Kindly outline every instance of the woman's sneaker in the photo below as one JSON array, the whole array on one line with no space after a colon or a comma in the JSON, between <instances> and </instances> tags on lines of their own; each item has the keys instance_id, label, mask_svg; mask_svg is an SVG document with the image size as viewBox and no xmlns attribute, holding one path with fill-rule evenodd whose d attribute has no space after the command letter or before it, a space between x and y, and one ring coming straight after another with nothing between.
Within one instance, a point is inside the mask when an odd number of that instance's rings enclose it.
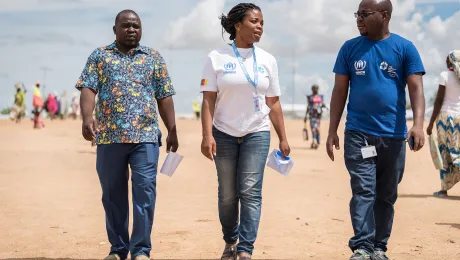
<instances>
[{"instance_id":1,"label":"woman's sneaker","mask_svg":"<svg viewBox=\"0 0 460 260\"><path fill-rule=\"evenodd\" d=\"M354 253L350 258L349 260L373 260L372 256L370 254L363 250L361 249L359 249L354 252Z\"/></svg>"}]
</instances>

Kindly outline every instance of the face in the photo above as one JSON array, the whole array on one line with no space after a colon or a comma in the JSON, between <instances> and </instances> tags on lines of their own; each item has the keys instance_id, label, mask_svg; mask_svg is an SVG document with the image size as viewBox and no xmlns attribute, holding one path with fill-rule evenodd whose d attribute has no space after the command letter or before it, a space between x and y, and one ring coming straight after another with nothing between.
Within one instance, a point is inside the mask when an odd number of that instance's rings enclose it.
<instances>
[{"instance_id":1,"label":"face","mask_svg":"<svg viewBox=\"0 0 460 260\"><path fill-rule=\"evenodd\" d=\"M312 92L314 95L318 94L318 86L314 85L313 87L312 85Z\"/></svg>"},{"instance_id":2,"label":"face","mask_svg":"<svg viewBox=\"0 0 460 260\"><path fill-rule=\"evenodd\" d=\"M141 22L138 16L132 13L127 12L120 15L118 20L113 29L116 35L116 39L117 43L127 47L137 47L142 36L142 31Z\"/></svg>"},{"instance_id":3,"label":"face","mask_svg":"<svg viewBox=\"0 0 460 260\"><path fill-rule=\"evenodd\" d=\"M38 84L35 85L37 86L35 87L40 88L40 85Z\"/></svg>"},{"instance_id":4,"label":"face","mask_svg":"<svg viewBox=\"0 0 460 260\"><path fill-rule=\"evenodd\" d=\"M384 25L385 20L388 19L388 15L384 10L379 10L379 6L375 2L374 0L364 0L360 3L358 11L355 15L357 22L357 26L359 31L362 36L373 35L378 34L382 29Z\"/></svg>"},{"instance_id":5,"label":"face","mask_svg":"<svg viewBox=\"0 0 460 260\"><path fill-rule=\"evenodd\" d=\"M237 32L237 37L241 37L246 43L251 44L256 43L254 42L259 42L263 33L263 26L264 24L262 12L256 9L248 10L245 17L242 22L235 25Z\"/></svg>"}]
</instances>

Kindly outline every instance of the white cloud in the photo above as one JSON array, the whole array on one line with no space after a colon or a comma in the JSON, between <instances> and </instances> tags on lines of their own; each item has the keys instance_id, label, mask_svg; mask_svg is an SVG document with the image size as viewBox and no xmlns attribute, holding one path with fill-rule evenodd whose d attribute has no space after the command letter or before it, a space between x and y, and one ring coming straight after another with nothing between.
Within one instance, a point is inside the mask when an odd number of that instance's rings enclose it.
<instances>
[{"instance_id":1,"label":"white cloud","mask_svg":"<svg viewBox=\"0 0 460 260\"><path fill-rule=\"evenodd\" d=\"M222 13L225 1L223 0L202 0L190 12L187 16L180 18L172 23L164 38L165 42L164 45L172 49L206 48L206 46L215 46L218 41L222 42L220 20L218 18Z\"/></svg>"},{"instance_id":2,"label":"white cloud","mask_svg":"<svg viewBox=\"0 0 460 260\"><path fill-rule=\"evenodd\" d=\"M445 3L459 3L460 5L460 0L416 0L416 3L419 4L428 4Z\"/></svg>"},{"instance_id":3,"label":"white cloud","mask_svg":"<svg viewBox=\"0 0 460 260\"><path fill-rule=\"evenodd\" d=\"M264 2L259 5L262 9L265 21L265 33L260 45L278 57L290 57L294 50L298 57L306 62L315 63L318 60L308 60L308 56L327 54L332 65L334 61L330 54L336 54L338 50L345 41L358 35L355 19L353 13L357 10L359 1L328 0L292 0L290 1L282 1ZM438 16L426 18L432 16L433 9L427 8L420 10L415 4L426 3L434 4L442 2L454 3L460 3L460 0L448 1L392 0L394 9L390 26L392 32L399 34L413 42L421 54L428 76L424 86L435 89L438 85L432 86L440 72L445 69L444 61L448 51L458 46L458 39L460 39L460 27L454 23L460 20L460 10L447 19L443 20ZM221 28L217 17L221 12L225 13L229 10L223 10L228 1L220 0L201 0L188 15L172 23L165 38L165 43L180 49L194 48L201 49L215 48L222 45ZM315 71L308 76L295 76L298 80L310 85L308 81L315 78ZM330 83L321 82L331 92ZM270 36L267 43L266 33Z\"/></svg>"}]
</instances>

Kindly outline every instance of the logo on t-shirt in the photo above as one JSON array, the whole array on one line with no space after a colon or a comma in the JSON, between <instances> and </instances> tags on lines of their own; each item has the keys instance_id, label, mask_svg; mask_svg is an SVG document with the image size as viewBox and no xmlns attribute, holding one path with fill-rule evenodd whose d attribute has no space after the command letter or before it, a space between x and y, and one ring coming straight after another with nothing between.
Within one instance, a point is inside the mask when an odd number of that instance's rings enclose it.
<instances>
[{"instance_id":1,"label":"logo on t-shirt","mask_svg":"<svg viewBox=\"0 0 460 260\"><path fill-rule=\"evenodd\" d=\"M356 76L357 75L365 75L366 61L358 60L360 61L355 61L354 65L355 69Z\"/></svg>"},{"instance_id":2,"label":"logo on t-shirt","mask_svg":"<svg viewBox=\"0 0 460 260\"><path fill-rule=\"evenodd\" d=\"M390 77L396 77L396 69L391 66L389 66L387 62L383 61L380 65L380 69L384 71L388 71Z\"/></svg>"},{"instance_id":3,"label":"logo on t-shirt","mask_svg":"<svg viewBox=\"0 0 460 260\"><path fill-rule=\"evenodd\" d=\"M259 73L263 74L265 71L263 67L261 66L259 66L258 69Z\"/></svg>"},{"instance_id":4,"label":"logo on t-shirt","mask_svg":"<svg viewBox=\"0 0 460 260\"><path fill-rule=\"evenodd\" d=\"M231 62L227 62L229 63L224 64L224 72L222 73L227 74L232 74L236 73L236 63Z\"/></svg>"},{"instance_id":5,"label":"logo on t-shirt","mask_svg":"<svg viewBox=\"0 0 460 260\"><path fill-rule=\"evenodd\" d=\"M206 86L208 81L206 80L208 79L202 79L201 82L201 86Z\"/></svg>"}]
</instances>

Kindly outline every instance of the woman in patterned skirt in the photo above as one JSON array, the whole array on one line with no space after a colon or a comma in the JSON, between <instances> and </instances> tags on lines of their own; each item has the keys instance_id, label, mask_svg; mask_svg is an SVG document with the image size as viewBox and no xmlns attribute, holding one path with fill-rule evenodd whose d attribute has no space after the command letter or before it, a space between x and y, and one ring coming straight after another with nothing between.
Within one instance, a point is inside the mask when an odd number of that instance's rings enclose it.
<instances>
[{"instance_id":1,"label":"woman in patterned skirt","mask_svg":"<svg viewBox=\"0 0 460 260\"><path fill-rule=\"evenodd\" d=\"M456 183L460 181L460 49L449 53L446 62L448 70L441 73L439 87L437 94L431 119L426 134L431 135L435 120L437 125L439 150L443 160L443 168L440 172L441 182L441 190L432 195L439 197L448 197L447 191L453 187Z\"/></svg>"},{"instance_id":2,"label":"woman in patterned skirt","mask_svg":"<svg viewBox=\"0 0 460 260\"><path fill-rule=\"evenodd\" d=\"M322 113L322 109L325 107L323 95L319 95L318 92L319 88L318 85L312 85L312 95L307 96L307 109L304 121L305 124L309 116L312 135L312 140L311 149L317 149L320 143L320 126Z\"/></svg>"}]
</instances>

